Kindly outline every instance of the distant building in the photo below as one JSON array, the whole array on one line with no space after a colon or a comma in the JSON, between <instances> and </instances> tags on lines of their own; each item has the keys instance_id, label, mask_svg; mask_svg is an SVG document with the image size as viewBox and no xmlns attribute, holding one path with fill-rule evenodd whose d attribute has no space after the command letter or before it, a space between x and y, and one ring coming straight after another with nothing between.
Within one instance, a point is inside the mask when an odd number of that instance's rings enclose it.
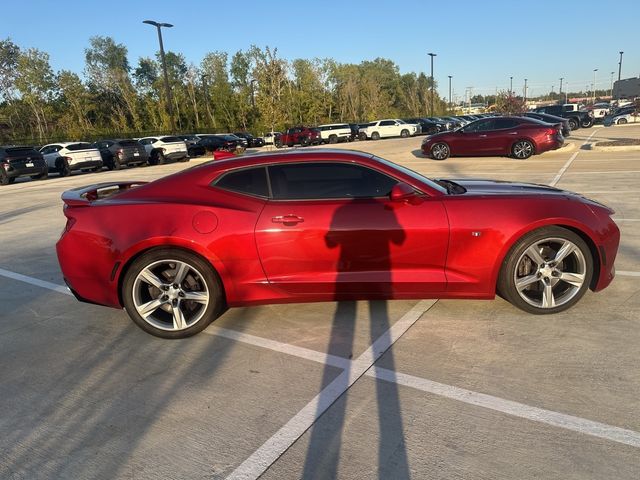
<instances>
[{"instance_id":1,"label":"distant building","mask_svg":"<svg viewBox=\"0 0 640 480\"><path fill-rule=\"evenodd\" d=\"M640 97L640 77L631 77L633 78L624 79L614 82L613 87L613 95L612 95L614 99L632 99Z\"/></svg>"}]
</instances>

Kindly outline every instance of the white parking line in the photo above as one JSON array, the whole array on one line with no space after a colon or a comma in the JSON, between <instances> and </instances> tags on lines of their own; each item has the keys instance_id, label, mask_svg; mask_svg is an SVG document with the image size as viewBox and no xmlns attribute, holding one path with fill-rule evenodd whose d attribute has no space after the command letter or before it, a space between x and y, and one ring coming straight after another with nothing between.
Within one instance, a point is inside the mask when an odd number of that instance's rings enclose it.
<instances>
[{"instance_id":1,"label":"white parking line","mask_svg":"<svg viewBox=\"0 0 640 480\"><path fill-rule=\"evenodd\" d=\"M342 369L342 373L324 389L283 427L237 468L229 478L238 479L256 479L274 462L349 388L364 375L381 380L392 382L428 393L507 414L513 416L640 448L640 432L633 431L578 417L532 406L382 368L370 369L375 363L436 301L421 301L399 320L355 361L276 341L214 326L208 327L203 333L227 338L236 341ZM0 268L0 275L57 292L71 295L65 287ZM617 275L624 276L640 277L640 271L616 271Z\"/></svg>"},{"instance_id":2,"label":"white parking line","mask_svg":"<svg viewBox=\"0 0 640 480\"><path fill-rule=\"evenodd\" d=\"M0 268L0 275L10 279L17 280L29 284L68 295L72 295L70 291L64 286L17 273L7 270Z\"/></svg>"},{"instance_id":3,"label":"white parking line","mask_svg":"<svg viewBox=\"0 0 640 480\"><path fill-rule=\"evenodd\" d=\"M577 151L573 153L569 159L554 178L549 185L554 187L559 182L563 175L566 171L571 165L580 152L582 150L578 149ZM592 137L597 131L593 131L587 138L583 143L582 146L586 145Z\"/></svg>"},{"instance_id":4,"label":"white parking line","mask_svg":"<svg viewBox=\"0 0 640 480\"><path fill-rule=\"evenodd\" d=\"M418 303L389 329L384 333L363 353L355 360L326 387L289 421L229 475L227 479L236 480L257 479L315 423L317 419L371 367L423 314L437 302L433 300L425 300Z\"/></svg>"}]
</instances>

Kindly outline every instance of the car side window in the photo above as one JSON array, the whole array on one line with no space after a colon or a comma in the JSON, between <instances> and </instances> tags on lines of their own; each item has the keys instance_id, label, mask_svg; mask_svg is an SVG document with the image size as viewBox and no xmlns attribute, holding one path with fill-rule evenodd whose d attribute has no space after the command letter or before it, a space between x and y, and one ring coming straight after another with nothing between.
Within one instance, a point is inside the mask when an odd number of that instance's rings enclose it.
<instances>
[{"instance_id":1,"label":"car side window","mask_svg":"<svg viewBox=\"0 0 640 480\"><path fill-rule=\"evenodd\" d=\"M501 129L507 129L515 127L520 123L517 120L509 118L496 118L495 120L495 124L494 129L498 130Z\"/></svg>"},{"instance_id":2,"label":"car side window","mask_svg":"<svg viewBox=\"0 0 640 480\"><path fill-rule=\"evenodd\" d=\"M323 162L324 163L314 163L279 165L268 166L273 198L277 200L314 199L373 198L377 197L388 196L392 188L399 181L371 168L348 164Z\"/></svg>"},{"instance_id":3,"label":"car side window","mask_svg":"<svg viewBox=\"0 0 640 480\"><path fill-rule=\"evenodd\" d=\"M395 125L396 123L396 122L389 120L385 121L380 122L380 126L388 126Z\"/></svg>"},{"instance_id":4,"label":"car side window","mask_svg":"<svg viewBox=\"0 0 640 480\"><path fill-rule=\"evenodd\" d=\"M243 169L238 171L232 171L225 174L213 184L217 187L223 189L255 196L265 197L269 197L266 169L265 167Z\"/></svg>"}]
</instances>

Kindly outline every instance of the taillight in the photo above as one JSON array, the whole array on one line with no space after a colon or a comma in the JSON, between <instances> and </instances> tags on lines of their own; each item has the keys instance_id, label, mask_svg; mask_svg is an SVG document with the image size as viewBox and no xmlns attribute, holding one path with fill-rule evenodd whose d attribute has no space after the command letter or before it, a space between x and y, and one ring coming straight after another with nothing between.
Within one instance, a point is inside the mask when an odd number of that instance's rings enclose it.
<instances>
[{"instance_id":1,"label":"taillight","mask_svg":"<svg viewBox=\"0 0 640 480\"><path fill-rule=\"evenodd\" d=\"M61 237L65 234L70 231L70 230L76 222L76 219L72 217L68 216L67 217L67 221L63 230L61 233ZM64 207L65 215L67 215L66 211L68 207L66 204Z\"/></svg>"},{"instance_id":2,"label":"taillight","mask_svg":"<svg viewBox=\"0 0 640 480\"><path fill-rule=\"evenodd\" d=\"M557 133L559 131L553 128L550 128L546 130L545 134L548 135L553 135Z\"/></svg>"}]
</instances>

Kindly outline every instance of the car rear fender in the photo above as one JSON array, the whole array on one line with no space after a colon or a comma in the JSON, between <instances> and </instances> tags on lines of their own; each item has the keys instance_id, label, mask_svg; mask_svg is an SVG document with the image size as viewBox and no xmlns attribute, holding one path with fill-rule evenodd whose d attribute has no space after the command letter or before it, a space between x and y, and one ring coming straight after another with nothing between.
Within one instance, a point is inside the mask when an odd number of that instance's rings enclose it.
<instances>
[{"instance_id":1,"label":"car rear fender","mask_svg":"<svg viewBox=\"0 0 640 480\"><path fill-rule=\"evenodd\" d=\"M158 237L145 240L133 246L123 253L122 258L123 259L119 268L114 268L114 273L117 277L118 293L119 300L122 306L122 286L127 271L136 258L149 251L156 249L174 248L194 254L200 257L211 265L219 277L222 283L224 299L228 298L228 293L232 293L234 287L231 278L222 261L215 255L190 240L178 238L172 238L168 242L166 237Z\"/></svg>"}]
</instances>

